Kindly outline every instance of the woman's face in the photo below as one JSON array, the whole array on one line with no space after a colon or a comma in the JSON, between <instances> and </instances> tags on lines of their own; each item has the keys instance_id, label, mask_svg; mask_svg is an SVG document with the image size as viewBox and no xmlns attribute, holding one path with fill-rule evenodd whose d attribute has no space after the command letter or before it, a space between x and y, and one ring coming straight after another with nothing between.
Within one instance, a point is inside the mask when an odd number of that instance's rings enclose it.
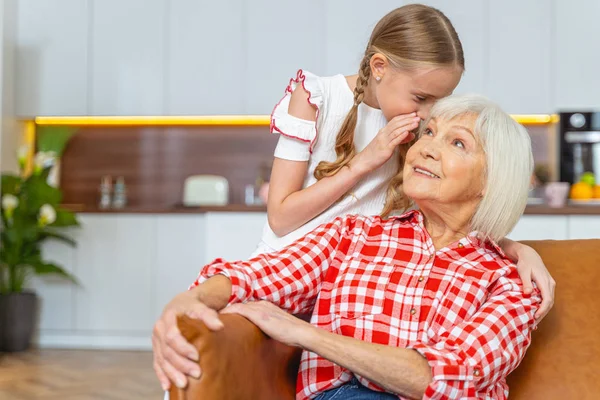
<instances>
[{"instance_id":1,"label":"woman's face","mask_svg":"<svg viewBox=\"0 0 600 400\"><path fill-rule=\"evenodd\" d=\"M423 120L429 116L429 112L435 101L451 94L458 84L462 74L462 70L456 67L429 67L407 72L395 70L387 67L379 82L376 82L374 94L379 107L388 121L397 116L414 112Z\"/></svg>"},{"instance_id":2,"label":"woman's face","mask_svg":"<svg viewBox=\"0 0 600 400\"><path fill-rule=\"evenodd\" d=\"M408 151L403 172L405 194L419 205L428 202L430 206L441 205L453 205L462 209L466 206L476 207L479 203L483 194L485 185L485 154L479 139L475 136L474 127L477 116L473 114L466 114L450 120L432 119L424 130L421 136Z\"/></svg>"}]
</instances>

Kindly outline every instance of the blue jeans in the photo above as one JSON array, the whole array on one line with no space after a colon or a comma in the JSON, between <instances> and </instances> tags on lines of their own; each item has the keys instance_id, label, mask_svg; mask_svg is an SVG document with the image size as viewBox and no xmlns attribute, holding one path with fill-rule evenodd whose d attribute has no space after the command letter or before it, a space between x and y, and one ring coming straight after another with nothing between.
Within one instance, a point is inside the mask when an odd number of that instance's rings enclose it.
<instances>
[{"instance_id":1,"label":"blue jeans","mask_svg":"<svg viewBox=\"0 0 600 400\"><path fill-rule=\"evenodd\" d=\"M398 396L388 393L374 391L364 386L354 377L352 381L342 386L322 393L313 400L393 400L397 400Z\"/></svg>"}]
</instances>

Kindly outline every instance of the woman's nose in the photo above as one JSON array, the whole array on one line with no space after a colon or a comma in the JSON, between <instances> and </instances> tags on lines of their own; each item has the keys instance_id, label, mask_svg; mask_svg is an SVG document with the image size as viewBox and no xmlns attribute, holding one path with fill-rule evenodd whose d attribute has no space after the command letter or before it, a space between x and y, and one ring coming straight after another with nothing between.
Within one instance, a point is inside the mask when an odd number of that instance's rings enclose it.
<instances>
[{"instance_id":1,"label":"woman's nose","mask_svg":"<svg viewBox=\"0 0 600 400\"><path fill-rule=\"evenodd\" d=\"M439 158L440 152L438 146L435 142L435 140L434 140L422 146L421 151L421 155L425 158L430 158L436 160L440 159Z\"/></svg>"}]
</instances>

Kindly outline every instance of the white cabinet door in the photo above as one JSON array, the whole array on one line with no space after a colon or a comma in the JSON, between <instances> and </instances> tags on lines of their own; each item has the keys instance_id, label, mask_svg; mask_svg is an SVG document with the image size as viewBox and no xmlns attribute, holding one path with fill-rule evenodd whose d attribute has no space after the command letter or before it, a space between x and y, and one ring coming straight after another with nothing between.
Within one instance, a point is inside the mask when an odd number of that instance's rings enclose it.
<instances>
[{"instance_id":1,"label":"white cabinet door","mask_svg":"<svg viewBox=\"0 0 600 400\"><path fill-rule=\"evenodd\" d=\"M267 221L267 217L266 213L206 213L206 244L205 263L210 262L217 258L222 258L229 261L242 260L246 260L256 248L261 238L264 225Z\"/></svg>"},{"instance_id":2,"label":"white cabinet door","mask_svg":"<svg viewBox=\"0 0 600 400\"><path fill-rule=\"evenodd\" d=\"M166 0L102 0L93 2L92 23L92 64L90 69L92 86L91 111L93 115L160 115L164 113L163 101L164 71L164 51L166 11Z\"/></svg>"},{"instance_id":3,"label":"white cabinet door","mask_svg":"<svg viewBox=\"0 0 600 400\"><path fill-rule=\"evenodd\" d=\"M74 298L76 287L71 281L55 276L47 275L49 276L38 276L32 279L32 286L38 295L39 299L40 312L39 329L42 331L53 330L68 331L74 328ZM71 274L77 276L77 270L75 262L76 256L76 248L59 241L47 241L42 248L43 259L48 262L54 263L62 267ZM65 229L63 233L73 238L74 240L79 241L78 228Z\"/></svg>"},{"instance_id":4,"label":"white cabinet door","mask_svg":"<svg viewBox=\"0 0 600 400\"><path fill-rule=\"evenodd\" d=\"M552 2L555 8L554 12L555 20L555 50L556 76L554 80L557 106L561 109L587 109L600 108L600 80L598 76L600 69L600 24L598 20L600 13L600 1L580 0L567 1L562 0Z\"/></svg>"},{"instance_id":5,"label":"white cabinet door","mask_svg":"<svg viewBox=\"0 0 600 400\"><path fill-rule=\"evenodd\" d=\"M219 2L211 2L192 0L169 1L168 50L166 61L168 66L166 70L168 87L166 113L170 115L202 115L225 114L243 114L245 105L242 84L242 73L245 63L246 51L244 45L244 2L240 0L231 0ZM266 25L265 29L272 28L276 25Z\"/></svg>"},{"instance_id":6,"label":"white cabinet door","mask_svg":"<svg viewBox=\"0 0 600 400\"><path fill-rule=\"evenodd\" d=\"M441 11L449 18L457 32L463 46L465 62L465 72L455 92L456 94L465 93L476 93L485 94L486 84L488 44L487 40L486 9L486 2L478 0L456 0L452 1L442 0L426 0L421 3L437 8Z\"/></svg>"},{"instance_id":7,"label":"white cabinet door","mask_svg":"<svg viewBox=\"0 0 600 400\"><path fill-rule=\"evenodd\" d=\"M600 239L600 216L582 216L574 215L569 217L569 239ZM600 247L598 250L600 251Z\"/></svg>"},{"instance_id":8,"label":"white cabinet door","mask_svg":"<svg viewBox=\"0 0 600 400\"><path fill-rule=\"evenodd\" d=\"M151 215L103 214L86 214L80 216L83 226L79 242L76 261L77 275L82 285L76 288L75 304L76 310L76 330L85 331L123 333L150 333L155 319L154 297L156 269L156 217Z\"/></svg>"},{"instance_id":9,"label":"white cabinet door","mask_svg":"<svg viewBox=\"0 0 600 400\"><path fill-rule=\"evenodd\" d=\"M504 0L504 1L489 1L489 41L487 45L489 56L489 67L487 95L494 101L500 104L506 112L519 114L536 113L551 113L556 111L552 99L552 80L551 69L553 65L551 37L553 32L552 7L546 0Z\"/></svg>"},{"instance_id":10,"label":"white cabinet door","mask_svg":"<svg viewBox=\"0 0 600 400\"><path fill-rule=\"evenodd\" d=\"M88 6L91 2L78 0L19 0L18 6L16 78L17 115L29 117L39 115L84 115L88 113L87 105L88 85L88 37Z\"/></svg>"},{"instance_id":11,"label":"white cabinet door","mask_svg":"<svg viewBox=\"0 0 600 400\"><path fill-rule=\"evenodd\" d=\"M172 215L156 216L156 247L157 251L156 258L157 268L155 278L155 291L156 295L154 311L155 319L159 317L166 304L177 294L185 291L196 278L204 263L205 241L205 218L203 214L185 214L181 215Z\"/></svg>"},{"instance_id":12,"label":"white cabinet door","mask_svg":"<svg viewBox=\"0 0 600 400\"><path fill-rule=\"evenodd\" d=\"M325 68L324 75L333 75L337 74L352 75L357 73L368 41L372 31L378 21L389 12L401 6L402 2L390 0L375 1L363 6L349 6L347 1L341 0L329 0L324 2L326 19L324 23L325 59Z\"/></svg>"},{"instance_id":13,"label":"white cabinet door","mask_svg":"<svg viewBox=\"0 0 600 400\"><path fill-rule=\"evenodd\" d=\"M244 96L246 114L270 114L273 108L283 95L290 78L295 77L297 69L305 69L318 75L322 75L325 65L325 51L324 38L325 34L324 15L325 2L318 0L307 0L302 2L263 0L244 1L245 28L246 32L244 45L246 57L245 65L238 66L243 75L228 78L239 86L238 90L231 93L230 96Z\"/></svg>"},{"instance_id":14,"label":"white cabinet door","mask_svg":"<svg viewBox=\"0 0 600 400\"><path fill-rule=\"evenodd\" d=\"M549 239L556 240L563 240L568 239L568 216L557 216L535 215L524 215L519 221L514 229L508 236L510 238L517 241L524 240L545 240Z\"/></svg>"}]
</instances>

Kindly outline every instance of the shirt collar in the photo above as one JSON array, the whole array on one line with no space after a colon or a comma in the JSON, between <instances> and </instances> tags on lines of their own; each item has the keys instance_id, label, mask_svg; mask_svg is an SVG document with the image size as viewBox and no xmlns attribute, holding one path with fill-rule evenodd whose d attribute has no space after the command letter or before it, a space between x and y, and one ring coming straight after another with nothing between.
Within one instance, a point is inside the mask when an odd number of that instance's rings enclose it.
<instances>
[{"instance_id":1,"label":"shirt collar","mask_svg":"<svg viewBox=\"0 0 600 400\"><path fill-rule=\"evenodd\" d=\"M456 245L460 247L464 247L469 246L475 248L488 248L498 253L502 258L508 258L499 245L494 241L488 238L483 238L483 235L477 231L472 231L465 237L459 240ZM395 217L395 218L401 221L410 223L414 226L419 225L423 231L427 231L424 225L424 218L422 212L419 210L411 210Z\"/></svg>"}]
</instances>

